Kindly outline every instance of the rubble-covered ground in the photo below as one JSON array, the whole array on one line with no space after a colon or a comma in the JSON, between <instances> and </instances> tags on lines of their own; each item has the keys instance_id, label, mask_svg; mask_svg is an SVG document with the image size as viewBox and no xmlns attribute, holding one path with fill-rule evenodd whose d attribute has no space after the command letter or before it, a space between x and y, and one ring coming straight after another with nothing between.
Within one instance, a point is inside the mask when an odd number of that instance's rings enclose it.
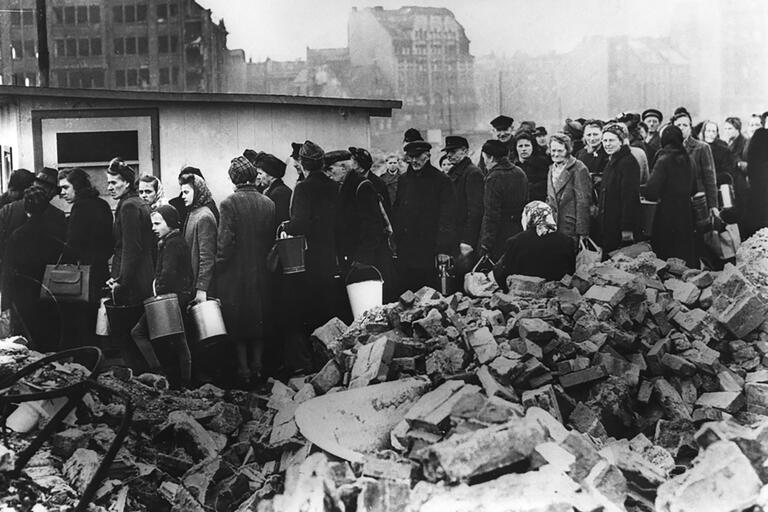
<instances>
[{"instance_id":1,"label":"rubble-covered ground","mask_svg":"<svg viewBox=\"0 0 768 512\"><path fill-rule=\"evenodd\" d=\"M446 298L430 288L404 294L399 301L370 312L349 327L336 318L315 332L312 343L329 361L318 374L273 383L270 396L209 386L183 392L170 390L162 377L114 370L98 375L98 381L131 397L136 407L131 429L90 509L94 511L327 511L342 512L435 511L698 511L768 510L768 229L742 244L736 263L719 273L689 269L679 260L660 261L650 252L633 258L622 254L556 282L512 275L509 293L489 292L487 297L469 297L459 293ZM114 436L124 407L89 393L65 427L54 435L14 480L5 473L42 425L54 404L38 404L38 425L27 433L10 432L0 444L0 510L72 510ZM16 339L0 340L0 378L41 356ZM77 377L82 368L72 362L45 368L21 384L35 390Z\"/></svg>"}]
</instances>

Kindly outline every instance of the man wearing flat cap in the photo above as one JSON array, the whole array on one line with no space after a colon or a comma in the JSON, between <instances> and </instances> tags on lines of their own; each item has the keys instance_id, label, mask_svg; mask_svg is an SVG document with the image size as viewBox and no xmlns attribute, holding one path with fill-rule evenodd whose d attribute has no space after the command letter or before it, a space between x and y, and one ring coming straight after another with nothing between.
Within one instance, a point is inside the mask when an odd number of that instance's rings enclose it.
<instances>
[{"instance_id":1,"label":"man wearing flat cap","mask_svg":"<svg viewBox=\"0 0 768 512\"><path fill-rule=\"evenodd\" d=\"M257 182L261 184L263 194L275 203L277 224L288 220L290 216L289 211L292 193L291 189L284 184L283 180L286 170L286 164L274 155L266 153L260 153L259 157L254 164L258 172L257 177Z\"/></svg>"},{"instance_id":2,"label":"man wearing flat cap","mask_svg":"<svg viewBox=\"0 0 768 512\"><path fill-rule=\"evenodd\" d=\"M426 285L437 288L436 258L439 263L447 262L451 255L455 254L458 248L455 231L454 208L454 195L450 179L430 163L431 144L421 140L417 140L404 144L405 159L408 163L408 170L399 178L397 198L393 210L393 221L398 257L398 272L402 289L415 291Z\"/></svg>"},{"instance_id":3,"label":"man wearing flat cap","mask_svg":"<svg viewBox=\"0 0 768 512\"><path fill-rule=\"evenodd\" d=\"M14 231L26 223L28 218L24 210L24 197L4 206L0 210L0 259L4 253L7 242ZM58 240L64 240L66 233L66 220L64 212L53 205L50 205L40 214L48 232ZM44 166L34 177L32 186L43 190L49 201L58 196L58 170Z\"/></svg>"},{"instance_id":4,"label":"man wearing flat cap","mask_svg":"<svg viewBox=\"0 0 768 512\"><path fill-rule=\"evenodd\" d=\"M489 171L485 183L483 216L480 234L480 253L490 256L493 261L497 261L503 253L506 240L521 231L521 217L523 209L528 201L528 182L524 171L512 164L507 155L507 148L500 140L487 140L482 149L482 157Z\"/></svg>"},{"instance_id":5,"label":"man wearing flat cap","mask_svg":"<svg viewBox=\"0 0 768 512\"><path fill-rule=\"evenodd\" d=\"M457 276L462 283L462 274L466 273L471 267L478 244L483 211L482 204L483 200L484 178L481 170L472 163L469 157L469 144L466 138L458 136L447 136L442 150L450 161L452 165L447 175L451 181L456 199L455 206L455 212L456 230L459 241L459 250L456 260Z\"/></svg>"},{"instance_id":6,"label":"man wearing flat cap","mask_svg":"<svg viewBox=\"0 0 768 512\"><path fill-rule=\"evenodd\" d=\"M507 155L512 162L516 158L513 136L514 138L514 118L504 115L500 115L490 121L492 136L497 140L503 143L507 149ZM481 155L478 163L478 167L483 173L483 175L487 177L489 171L486 169L484 160Z\"/></svg>"},{"instance_id":7,"label":"man wearing flat cap","mask_svg":"<svg viewBox=\"0 0 768 512\"><path fill-rule=\"evenodd\" d=\"M663 120L663 114L658 109L650 108L647 109L641 114L642 120L648 126L648 135L645 141L647 153L649 161L653 161L653 158L661 146L659 128Z\"/></svg>"}]
</instances>

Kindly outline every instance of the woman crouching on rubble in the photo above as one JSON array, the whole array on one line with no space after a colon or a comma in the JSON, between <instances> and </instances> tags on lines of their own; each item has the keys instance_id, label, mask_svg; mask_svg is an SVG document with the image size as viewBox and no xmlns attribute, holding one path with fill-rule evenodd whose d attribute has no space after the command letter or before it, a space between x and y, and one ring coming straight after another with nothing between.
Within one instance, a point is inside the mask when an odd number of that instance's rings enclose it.
<instances>
[{"instance_id":1,"label":"woman crouching on rubble","mask_svg":"<svg viewBox=\"0 0 768 512\"><path fill-rule=\"evenodd\" d=\"M506 279L511 275L523 275L543 278L549 281L554 281L574 272L576 255L574 242L569 236L557 231L557 227L551 207L542 201L532 201L524 207L521 221L524 231L508 239L502 256L496 264L492 274L505 294L508 290Z\"/></svg>"}]
</instances>

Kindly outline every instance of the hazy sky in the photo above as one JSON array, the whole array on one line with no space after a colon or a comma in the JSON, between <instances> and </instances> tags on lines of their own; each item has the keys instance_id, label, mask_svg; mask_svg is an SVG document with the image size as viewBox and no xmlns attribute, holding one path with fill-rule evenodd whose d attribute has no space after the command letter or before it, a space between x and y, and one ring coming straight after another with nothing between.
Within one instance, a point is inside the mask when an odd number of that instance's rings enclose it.
<instances>
[{"instance_id":1,"label":"hazy sky","mask_svg":"<svg viewBox=\"0 0 768 512\"><path fill-rule=\"evenodd\" d=\"M347 16L353 6L366 7L381 5L388 10L407 5L446 7L450 9L464 27L471 42L470 50L473 55L479 56L491 53L510 55L520 50L532 53L569 49L584 36L594 34L664 35L669 31L670 17L664 15L676 0L606 0L600 1L578 0L423 0L408 2L385 0L197 0L200 4L212 10L215 19L223 18L229 31L228 48L241 48L255 61L269 57L276 60L304 59L307 47L318 48L347 46ZM702 0L696 5L701 8L716 0Z\"/></svg>"}]
</instances>

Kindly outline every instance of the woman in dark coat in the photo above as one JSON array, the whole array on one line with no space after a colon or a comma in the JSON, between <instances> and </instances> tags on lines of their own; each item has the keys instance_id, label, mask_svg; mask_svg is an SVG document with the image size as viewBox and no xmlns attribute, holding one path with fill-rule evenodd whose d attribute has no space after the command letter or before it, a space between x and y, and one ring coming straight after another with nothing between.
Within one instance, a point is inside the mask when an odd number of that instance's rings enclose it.
<instances>
[{"instance_id":1,"label":"woman in dark coat","mask_svg":"<svg viewBox=\"0 0 768 512\"><path fill-rule=\"evenodd\" d=\"M49 206L48 193L35 185L25 191L22 201L28 220L10 235L4 259L2 295L3 309L14 305L30 337L34 348L42 352L59 350L61 312L53 302L41 301L41 284L47 264L55 263L63 251L63 242L55 231L51 230L44 213Z\"/></svg>"},{"instance_id":2,"label":"woman in dark coat","mask_svg":"<svg viewBox=\"0 0 768 512\"><path fill-rule=\"evenodd\" d=\"M534 201L527 204L523 210L521 224L525 230L506 241L503 254L495 266L493 271L496 281L504 292L508 292L507 277L511 275L522 275L545 278L548 282L558 280L567 274L572 274L575 269L575 245L570 237L558 231L551 208L544 202Z\"/></svg>"},{"instance_id":3,"label":"woman in dark coat","mask_svg":"<svg viewBox=\"0 0 768 512\"><path fill-rule=\"evenodd\" d=\"M91 184L89 176L83 169L73 168L59 172L59 187L61 197L72 206L70 212L65 249L61 260L66 263L75 263L90 266L90 302L82 304L61 304L68 314L64 314L63 339L67 346L89 345L95 334L95 325L99 302L98 292L109 277L108 261L112 254L114 243L112 236L113 215L109 204L99 197L99 193Z\"/></svg>"},{"instance_id":4,"label":"woman in dark coat","mask_svg":"<svg viewBox=\"0 0 768 512\"><path fill-rule=\"evenodd\" d=\"M188 174L180 178L181 194L187 209L187 217L183 225L183 234L190 253L193 275L194 303L203 302L207 300L212 287L216 257L217 233L217 221L208 205L213 201L205 180L193 174Z\"/></svg>"},{"instance_id":5,"label":"woman in dark coat","mask_svg":"<svg viewBox=\"0 0 768 512\"><path fill-rule=\"evenodd\" d=\"M679 258L685 261L690 268L696 266L694 235L694 224L690 200L694 185L691 165L683 144L683 138L681 130L673 125L663 129L661 140L661 148L657 153L656 160L649 180L641 189L644 197L653 201L658 201L654 218L651 245L658 257L665 260L671 257Z\"/></svg>"},{"instance_id":6,"label":"woman in dark coat","mask_svg":"<svg viewBox=\"0 0 768 512\"><path fill-rule=\"evenodd\" d=\"M741 133L742 125L740 118L736 117L727 117L723 125L724 140L728 143L728 148L732 156L734 163L732 174L733 187L735 199L735 205L738 217L742 219L745 210L749 192L749 184L747 180L747 155L748 141L746 137ZM744 230L744 226L740 224L740 229Z\"/></svg>"},{"instance_id":7,"label":"woman in dark coat","mask_svg":"<svg viewBox=\"0 0 768 512\"><path fill-rule=\"evenodd\" d=\"M632 154L628 145L624 144L628 137L626 128L617 122L604 126L603 137L603 146L609 156L609 159L604 170L601 188L599 214L602 227L603 257L607 259L610 252L634 242L639 233L640 200L639 196L640 178L640 169L637 160Z\"/></svg>"},{"instance_id":8,"label":"woman in dark coat","mask_svg":"<svg viewBox=\"0 0 768 512\"><path fill-rule=\"evenodd\" d=\"M517 158L514 163L523 170L527 177L528 181L528 194L530 200L546 201L547 195L547 177L549 163L546 154L541 154L537 151L538 145L535 136L530 132L524 131L517 134L515 139Z\"/></svg>"},{"instance_id":9,"label":"woman in dark coat","mask_svg":"<svg viewBox=\"0 0 768 512\"><path fill-rule=\"evenodd\" d=\"M283 181L286 169L286 164L274 155L270 154L261 154L254 165L258 172L258 180L262 185L264 194L275 203L276 213L276 219L279 224L290 219L290 204L292 195L292 191Z\"/></svg>"},{"instance_id":10,"label":"woman in dark coat","mask_svg":"<svg viewBox=\"0 0 768 512\"><path fill-rule=\"evenodd\" d=\"M746 240L758 230L768 226L768 129L758 128L750 141L748 152L747 165L750 186L746 211L744 211L746 232L742 234L742 239Z\"/></svg>"},{"instance_id":11,"label":"woman in dark coat","mask_svg":"<svg viewBox=\"0 0 768 512\"><path fill-rule=\"evenodd\" d=\"M719 126L713 121L708 120L703 122L700 134L700 138L709 145L714 159L716 176L718 185L724 183L731 183L734 170L736 163L734 158L728 147L727 143L720 138L720 133Z\"/></svg>"},{"instance_id":12,"label":"woman in dark coat","mask_svg":"<svg viewBox=\"0 0 768 512\"><path fill-rule=\"evenodd\" d=\"M484 210L480 236L481 253L490 256L495 262L502 254L506 240L521 231L520 221L523 208L527 202L528 194L528 184L526 175L520 168L512 164L504 152L506 148L498 140L489 140L483 145L482 152L486 167L489 171L485 184L484 197Z\"/></svg>"},{"instance_id":13,"label":"woman in dark coat","mask_svg":"<svg viewBox=\"0 0 768 512\"><path fill-rule=\"evenodd\" d=\"M230 179L236 188L235 192L221 202L221 219L218 232L218 243L216 261L216 270L220 287L220 296L227 330L235 346L238 383L246 387L262 377L263 366L262 359L264 348L264 303L270 299L266 296L268 292L266 256L273 243L275 230L275 207L273 202L258 191L256 186L257 170L246 157L240 156L232 160L229 171Z\"/></svg>"}]
</instances>

